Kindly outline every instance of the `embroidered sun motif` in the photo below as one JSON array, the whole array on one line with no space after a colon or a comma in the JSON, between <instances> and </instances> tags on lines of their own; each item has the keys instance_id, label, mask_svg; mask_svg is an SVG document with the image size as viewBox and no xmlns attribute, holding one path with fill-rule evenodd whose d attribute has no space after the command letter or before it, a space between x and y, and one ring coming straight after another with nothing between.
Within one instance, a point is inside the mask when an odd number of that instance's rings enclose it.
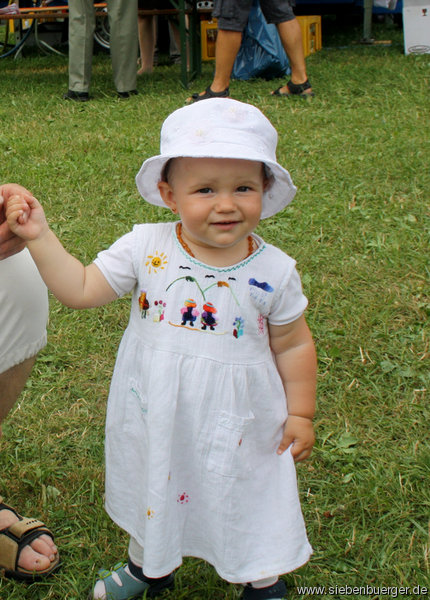
<instances>
[{"instance_id":1,"label":"embroidered sun motif","mask_svg":"<svg viewBox=\"0 0 430 600\"><path fill-rule=\"evenodd\" d=\"M148 259L145 265L148 269L148 273L151 274L152 272L156 273L160 270L163 270L168 261L167 260L167 256L163 251L160 255L157 251L154 255L148 255L147 258Z\"/></svg>"}]
</instances>

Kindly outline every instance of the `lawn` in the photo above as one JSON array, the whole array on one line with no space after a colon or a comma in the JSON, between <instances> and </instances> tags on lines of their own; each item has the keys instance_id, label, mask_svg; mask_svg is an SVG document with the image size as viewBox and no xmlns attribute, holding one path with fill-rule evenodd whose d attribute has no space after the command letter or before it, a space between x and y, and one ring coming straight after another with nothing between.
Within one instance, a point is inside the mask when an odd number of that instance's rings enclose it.
<instances>
[{"instance_id":1,"label":"lawn","mask_svg":"<svg viewBox=\"0 0 430 600\"><path fill-rule=\"evenodd\" d=\"M429 55L404 56L401 30L391 24L373 24L374 38L393 41L390 46L354 44L361 34L360 27L329 23L321 51L307 59L309 75L317 95L311 102L270 97L269 92L282 81L234 81L230 89L234 98L256 104L279 130L278 160L289 169L299 191L292 205L281 214L261 222L258 233L296 258L309 304L307 316L318 349L319 385L316 421L317 440L312 457L297 468L303 510L314 553L308 565L285 577L291 600L312 597L299 586L325 586L324 594L315 592L315 598L423 598L430 587L429 544L430 488L428 320L429 309L428 252L429 212ZM129 297L97 310L77 312L64 308L52 296L49 338L23 394L4 426L4 435L0 442L0 494L26 514L43 519L55 531L63 562L62 570L45 582L28 586L0 579L0 600L84 600L100 566L110 567L126 557L127 537L110 521L103 509L104 477L103 454L105 404L117 347L128 319ZM21 60L0 59L0 145L2 154L0 182L16 181L29 188L44 204L50 223L67 248L86 263L136 223L171 219L167 211L146 205L138 195L133 179L144 159L158 152L160 124L171 111L183 104L188 92L179 84L179 67L163 64L139 81L139 95L125 101L114 96L109 58L101 53L95 56L91 103L67 103L60 98L67 88L67 58L28 53ZM204 561L188 558L178 572L176 590L163 596L177 600L231 600L239 598L240 588L224 583ZM213 65L205 64L202 77L190 91L200 91L209 83Z\"/></svg>"}]
</instances>

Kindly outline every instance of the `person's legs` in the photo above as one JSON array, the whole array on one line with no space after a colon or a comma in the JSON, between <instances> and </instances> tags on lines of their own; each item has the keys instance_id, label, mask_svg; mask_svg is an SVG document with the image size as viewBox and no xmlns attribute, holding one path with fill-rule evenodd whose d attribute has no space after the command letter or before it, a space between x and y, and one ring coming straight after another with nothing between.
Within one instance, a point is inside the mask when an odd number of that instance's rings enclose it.
<instances>
[{"instance_id":1,"label":"person's legs","mask_svg":"<svg viewBox=\"0 0 430 600\"><path fill-rule=\"evenodd\" d=\"M143 558L143 549L135 539L131 536L129 546L129 557L128 562L125 566L120 564L111 571L105 574L104 578L97 581L92 593L93 600L123 600L126 598L143 596L146 590L148 590L147 595L151 597L164 590L171 589L174 585L174 573L170 573L163 577L154 579L146 577L143 573L141 565Z\"/></svg>"},{"instance_id":2,"label":"person's legs","mask_svg":"<svg viewBox=\"0 0 430 600\"><path fill-rule=\"evenodd\" d=\"M313 95L312 90L307 77L301 30L299 23L294 14L293 7L295 3L294 0L261 0L261 8L267 22L276 25L282 43L289 60L291 71L291 79L286 85L279 88L271 94L278 95L299 95L303 96L308 95Z\"/></svg>"},{"instance_id":3,"label":"person's legs","mask_svg":"<svg viewBox=\"0 0 430 600\"><path fill-rule=\"evenodd\" d=\"M69 91L77 93L88 93L90 87L92 66L93 50L93 39L95 27L95 14L92 0L69 0Z\"/></svg>"},{"instance_id":4,"label":"person's legs","mask_svg":"<svg viewBox=\"0 0 430 600\"><path fill-rule=\"evenodd\" d=\"M0 437L1 435L1 424L19 397L32 370L37 354L46 345L46 329L48 317L48 297L47 290L27 249L0 261L0 372ZM41 571L49 568L52 562L58 561L57 549L51 537L43 534L21 549L18 560L18 566L29 571ZM19 517L0 500L0 533L18 521ZM2 560L11 556L11 544L3 534L0 543Z\"/></svg>"},{"instance_id":5,"label":"person's legs","mask_svg":"<svg viewBox=\"0 0 430 600\"><path fill-rule=\"evenodd\" d=\"M194 94L185 101L188 103L194 102L200 99L204 99L213 96L221 95L227 97L231 75L236 57L240 47L243 33L229 30L218 30L216 44L215 72L213 80L207 89L199 94Z\"/></svg>"},{"instance_id":6,"label":"person's legs","mask_svg":"<svg viewBox=\"0 0 430 600\"><path fill-rule=\"evenodd\" d=\"M136 74L140 75L146 73L152 73L153 69L156 34L156 20L154 16L139 16L138 21L139 49L140 47L140 67Z\"/></svg>"},{"instance_id":7,"label":"person's legs","mask_svg":"<svg viewBox=\"0 0 430 600\"><path fill-rule=\"evenodd\" d=\"M242 32L223 30L219 30L217 35L216 48L215 72L213 81L210 87L214 92L221 92L229 87L230 79L236 57L240 47L242 38Z\"/></svg>"},{"instance_id":8,"label":"person's legs","mask_svg":"<svg viewBox=\"0 0 430 600\"><path fill-rule=\"evenodd\" d=\"M215 0L213 15L218 19L218 24L215 59L215 73L212 83L207 87L205 91L198 94L194 94L185 102L189 103L216 95L226 97L230 94L228 91L231 75L236 57L241 45L243 31L246 25L251 7L251 0Z\"/></svg>"},{"instance_id":9,"label":"person's legs","mask_svg":"<svg viewBox=\"0 0 430 600\"><path fill-rule=\"evenodd\" d=\"M112 62L114 83L117 91L121 94L136 93L136 86L137 76L136 67L138 52L137 0L108 0L108 14L110 29L110 50Z\"/></svg>"},{"instance_id":10,"label":"person's legs","mask_svg":"<svg viewBox=\"0 0 430 600\"><path fill-rule=\"evenodd\" d=\"M29 358L18 364L10 368L6 371L0 374L0 438L2 433L1 428L1 424L16 401L24 387L34 364L36 356Z\"/></svg>"},{"instance_id":11,"label":"person's legs","mask_svg":"<svg viewBox=\"0 0 430 600\"><path fill-rule=\"evenodd\" d=\"M1 424L16 401L23 389L33 367L36 357L35 356L25 360L17 365L0 374L0 438L2 434ZM57 549L51 537L46 535L42 535L36 539L29 545L22 548L19 557L18 566L29 571L38 571L48 569L52 562L56 561L57 555ZM0 509L0 531L8 528L19 520L15 513L6 509Z\"/></svg>"},{"instance_id":12,"label":"person's legs","mask_svg":"<svg viewBox=\"0 0 430 600\"><path fill-rule=\"evenodd\" d=\"M307 80L306 66L303 48L301 29L298 21L295 17L294 19L277 24L277 27L283 46L288 57L291 69L291 82L297 85L304 84ZM289 94L289 89L287 84L279 89L280 94ZM310 87L303 92L307 94L313 93Z\"/></svg>"}]
</instances>

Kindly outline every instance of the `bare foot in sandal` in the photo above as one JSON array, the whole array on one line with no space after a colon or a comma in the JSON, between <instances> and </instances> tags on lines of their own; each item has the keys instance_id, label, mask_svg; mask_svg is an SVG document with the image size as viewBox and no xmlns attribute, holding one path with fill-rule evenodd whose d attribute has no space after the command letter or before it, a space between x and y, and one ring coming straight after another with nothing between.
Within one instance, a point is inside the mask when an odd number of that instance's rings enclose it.
<instances>
[{"instance_id":1,"label":"bare foot in sandal","mask_svg":"<svg viewBox=\"0 0 430 600\"><path fill-rule=\"evenodd\" d=\"M288 97L295 96L299 96L306 99L314 96L314 93L308 79L302 83L298 84L294 83L290 80L286 85L282 86L271 92L271 95Z\"/></svg>"},{"instance_id":2,"label":"bare foot in sandal","mask_svg":"<svg viewBox=\"0 0 430 600\"><path fill-rule=\"evenodd\" d=\"M186 104L191 104L198 101L207 99L212 98L224 98L229 97L229 89L228 87L220 91L214 90L209 85L204 92L191 94L192 96L186 99Z\"/></svg>"},{"instance_id":3,"label":"bare foot in sandal","mask_svg":"<svg viewBox=\"0 0 430 600\"><path fill-rule=\"evenodd\" d=\"M25 532L23 532L22 539L24 544L21 550L17 549L17 565L12 564L14 557L10 557L10 564L4 565L0 565L5 571L6 576L28 579L30 579L33 572L37 577L37 573L49 574L51 570L59 564L58 550L51 536L43 532L47 530L43 526L39 521L20 518L16 512L2 502L0 497L0 535L0 549L2 544L3 538L6 538L8 530L15 524L19 523L26 524L28 529L33 532L29 535L29 541L25 545ZM40 529L40 535L36 533Z\"/></svg>"}]
</instances>

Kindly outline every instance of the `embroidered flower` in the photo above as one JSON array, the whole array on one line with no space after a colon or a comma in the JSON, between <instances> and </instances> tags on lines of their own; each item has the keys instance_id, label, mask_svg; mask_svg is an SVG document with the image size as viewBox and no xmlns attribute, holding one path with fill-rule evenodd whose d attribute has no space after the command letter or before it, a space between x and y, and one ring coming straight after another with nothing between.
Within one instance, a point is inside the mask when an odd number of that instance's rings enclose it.
<instances>
[{"instance_id":1,"label":"embroidered flower","mask_svg":"<svg viewBox=\"0 0 430 600\"><path fill-rule=\"evenodd\" d=\"M261 314L258 315L257 324L257 331L259 335L263 335L264 333L264 325L265 323L264 316Z\"/></svg>"},{"instance_id":2,"label":"embroidered flower","mask_svg":"<svg viewBox=\"0 0 430 600\"><path fill-rule=\"evenodd\" d=\"M181 504L185 504L189 502L190 500L190 499L187 493L184 492L184 493L178 495L177 502L177 503Z\"/></svg>"},{"instance_id":3,"label":"embroidered flower","mask_svg":"<svg viewBox=\"0 0 430 600\"><path fill-rule=\"evenodd\" d=\"M149 519L153 518L154 514L155 514L153 510L150 508L148 508L147 511L147 518Z\"/></svg>"},{"instance_id":4,"label":"embroidered flower","mask_svg":"<svg viewBox=\"0 0 430 600\"><path fill-rule=\"evenodd\" d=\"M153 321L156 322L160 322L164 320L164 313L166 305L166 303L162 300L157 301L157 300L153 302L154 306L154 310L155 310L153 317Z\"/></svg>"},{"instance_id":5,"label":"embroidered flower","mask_svg":"<svg viewBox=\"0 0 430 600\"><path fill-rule=\"evenodd\" d=\"M242 317L236 317L234 322L233 325L234 329L233 330L233 336L237 339L242 336L244 332L243 329L244 325L244 321Z\"/></svg>"}]
</instances>

